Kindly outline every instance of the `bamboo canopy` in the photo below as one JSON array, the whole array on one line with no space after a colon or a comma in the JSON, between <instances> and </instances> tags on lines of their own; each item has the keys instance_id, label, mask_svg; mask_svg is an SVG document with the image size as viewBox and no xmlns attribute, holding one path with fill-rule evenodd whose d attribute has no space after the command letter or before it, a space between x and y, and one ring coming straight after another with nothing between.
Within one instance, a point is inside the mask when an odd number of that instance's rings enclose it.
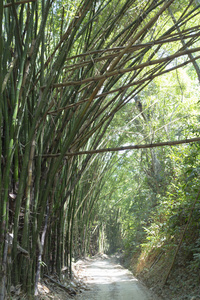
<instances>
[{"instance_id":1,"label":"bamboo canopy","mask_svg":"<svg viewBox=\"0 0 200 300\"><path fill-rule=\"evenodd\" d=\"M49 272L56 272L60 277L62 268L67 265L70 276L72 258L85 254L89 248L91 232L90 227L94 220L97 195L103 184L103 175L109 168L110 162L99 156L94 158L92 154L197 142L200 141L200 137L175 141L119 147L108 147L108 142L105 138L116 114L132 100L134 106L137 95L157 77L183 67L189 64L193 66L200 57L198 43L200 35L200 26L194 24L200 13L199 6L195 1L185 1L163 0L139 1L135 0L117 1L113 0L93 1L88 0L76 1L76 5L70 1L29 0L25 1L0 1L0 66L1 70L0 83L1 165L0 185L1 189L0 210L0 300L4 298L5 294L10 288L9 283L16 285L20 283L28 295L38 294L38 281L44 273L41 261L45 262ZM8 250L6 237L9 232L13 234L11 255ZM174 25L168 14L169 7L174 13L179 12ZM29 254L28 258L18 253L19 246ZM82 183L81 178L87 178L86 183ZM9 195L15 195L14 202Z\"/></svg>"}]
</instances>

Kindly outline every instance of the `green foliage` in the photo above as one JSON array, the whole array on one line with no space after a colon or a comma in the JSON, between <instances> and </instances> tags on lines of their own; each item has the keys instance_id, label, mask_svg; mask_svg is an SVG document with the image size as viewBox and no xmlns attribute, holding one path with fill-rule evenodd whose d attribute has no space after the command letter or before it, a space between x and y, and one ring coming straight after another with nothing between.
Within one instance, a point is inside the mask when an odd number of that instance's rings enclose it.
<instances>
[{"instance_id":1,"label":"green foliage","mask_svg":"<svg viewBox=\"0 0 200 300\"><path fill-rule=\"evenodd\" d=\"M121 248L134 252L136 248L147 240L153 248L158 243L162 245L176 239L176 233L187 220L187 215L196 193L199 170L198 146L183 146L176 149L167 148L150 149L116 154L94 155L89 154L77 155L79 151L88 151L99 148L184 138L199 134L198 121L198 96L199 88L194 80L194 73L187 61L188 53L199 45L199 10L192 3L185 9L185 1L158 1L106 0L60 1L39 0L27 2L8 1L4 6L0 4L1 29L0 34L1 99L0 103L1 141L0 146L1 160L0 243L0 290L5 290L5 282L22 285L29 295L37 294L37 288L42 266L46 264L50 272L61 274L61 269L66 264L71 271L72 258L95 252L105 247L111 252ZM7 271L6 241L7 233L13 233L12 264ZM18 244L30 254L28 259L18 255ZM167 10L169 6L177 21L175 26ZM195 213L192 226L197 227L198 213ZM192 55L199 53L195 49ZM176 27L181 31L181 37Z\"/></svg>"},{"instance_id":2,"label":"green foliage","mask_svg":"<svg viewBox=\"0 0 200 300\"><path fill-rule=\"evenodd\" d=\"M176 177L171 179L174 180L168 186L168 190L165 197L161 198L156 210L151 216L151 225L146 229L147 235L147 241L142 244L143 251L148 254L154 248L160 247L165 251L169 248L178 246L179 238L188 221L188 219L199 189L198 179L199 175L198 171L199 167L199 162L198 158L199 154L199 147L197 144L178 151L174 151L173 156L176 163ZM184 249L185 257L191 252L193 253L193 259L190 264L193 268L197 268L199 263L199 249L198 245L199 241L199 229L200 215L199 213L200 205L199 200L195 207L189 226L188 231L184 237L185 244ZM184 155L179 153L184 151Z\"/></svg>"},{"instance_id":3,"label":"green foliage","mask_svg":"<svg viewBox=\"0 0 200 300\"><path fill-rule=\"evenodd\" d=\"M199 236L195 242L194 246L192 250L193 254L193 261L191 263L191 268L193 269L197 269L197 271L200 267L200 238Z\"/></svg>"},{"instance_id":4,"label":"green foliage","mask_svg":"<svg viewBox=\"0 0 200 300\"><path fill-rule=\"evenodd\" d=\"M127 252L134 253L141 245L147 256L152 249L161 248L165 250L177 245L180 233L187 222L189 213L199 188L198 184L199 168L199 143L192 145L187 145L171 148L138 151L133 153L128 152L116 155L116 169L110 176L101 194L112 192L109 200L105 199L102 203L102 206L110 204L116 205L120 212L120 223L122 243ZM116 114L110 128L109 137L112 142L111 146L122 144L138 144L146 142L156 142L179 139L199 135L198 116L199 111L198 98L199 84L189 76L190 66L180 71L176 71L158 78L152 82L138 95L143 107L143 116L138 109L136 99L132 100ZM191 225L194 230L198 231L198 208L194 212ZM119 224L115 223L116 229Z\"/></svg>"}]
</instances>

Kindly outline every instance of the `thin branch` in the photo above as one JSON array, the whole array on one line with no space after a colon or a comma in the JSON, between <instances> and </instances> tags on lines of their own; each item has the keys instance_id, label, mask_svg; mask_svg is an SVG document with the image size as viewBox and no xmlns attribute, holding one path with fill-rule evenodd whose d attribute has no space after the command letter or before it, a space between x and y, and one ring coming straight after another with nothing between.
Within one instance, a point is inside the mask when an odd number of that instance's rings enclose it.
<instances>
[{"instance_id":1,"label":"thin branch","mask_svg":"<svg viewBox=\"0 0 200 300\"><path fill-rule=\"evenodd\" d=\"M171 42L175 42L180 40L180 36L176 33L165 36L161 37L160 36L158 40L147 42L148 43L138 44L132 45L128 51L126 53L131 52L142 49L142 48L151 47L162 44ZM118 46L120 47L116 47L104 49L90 51L76 55L72 56L66 58L66 61L83 57L99 54L100 55L102 55L109 52L118 52L116 53L117 55L119 50L120 51L124 49L126 47L120 46L122 47ZM195 26L193 27L182 31L182 35L184 39L186 39L193 37L197 37L200 35L197 31L197 33L194 33L194 30L198 30L200 27L200 26ZM64 68L67 67L66 65ZM106 57L101 57L104 58Z\"/></svg>"},{"instance_id":2,"label":"thin branch","mask_svg":"<svg viewBox=\"0 0 200 300\"><path fill-rule=\"evenodd\" d=\"M76 295L76 291L72 288L71 287L67 287L63 285L49 276L45 274L44 273L44 277L48 278L48 279L58 286L63 289L68 293L71 295Z\"/></svg>"},{"instance_id":3,"label":"thin branch","mask_svg":"<svg viewBox=\"0 0 200 300\"><path fill-rule=\"evenodd\" d=\"M175 58L193 53L200 51L200 47L199 47L189 50L182 51L166 57L159 59L151 61L148 61L139 65L124 69L116 70L109 72L108 72L105 74L93 77L90 77L82 80L76 81L69 81L67 82L54 84L53 87L56 88L68 86L81 85L85 83L97 81L104 80L110 77L117 75L121 75L126 73L131 72L138 69L143 69L143 68L151 66L151 65L160 64L164 62L168 62L174 59ZM41 88L42 90L47 86L42 86ZM192 58L191 61L192 61L196 58Z\"/></svg>"},{"instance_id":4,"label":"thin branch","mask_svg":"<svg viewBox=\"0 0 200 300\"><path fill-rule=\"evenodd\" d=\"M120 87L116 89L111 90L107 92L105 92L101 94L96 95L94 98L103 97L109 94L111 94L119 91L123 91L135 85L140 85L146 82L146 81L150 81L148 83L153 80L153 79L157 77L165 74L175 70L179 68L183 67L190 63L194 60L200 59L200 56L198 56L190 60L186 61L183 63L169 69L167 69L161 72L159 72L155 74L149 75L149 76L139 80L126 85Z\"/></svg>"},{"instance_id":5,"label":"thin branch","mask_svg":"<svg viewBox=\"0 0 200 300\"><path fill-rule=\"evenodd\" d=\"M170 7L169 6L168 10L175 25L178 33L179 33L181 41L183 46L186 46L186 44L181 32L181 31L173 13ZM194 59L192 63L196 71L198 78L200 84L200 69L196 61ZM190 58L191 61L193 58L193 57L192 53L188 53L188 57ZM188 50L188 47L185 48Z\"/></svg>"},{"instance_id":6,"label":"thin branch","mask_svg":"<svg viewBox=\"0 0 200 300\"><path fill-rule=\"evenodd\" d=\"M27 3L35 2L38 0L26 0L22 1L14 2L14 5L26 4ZM7 3L9 4L5 4L3 7L5 8L13 6L12 5L12 3Z\"/></svg>"},{"instance_id":7,"label":"thin branch","mask_svg":"<svg viewBox=\"0 0 200 300\"><path fill-rule=\"evenodd\" d=\"M161 72L156 73L151 75L151 74L147 77L143 78L126 85L124 85L116 89L111 90L107 92L104 92L100 94L98 94L93 98L95 99L100 97L104 97L110 94L116 93L117 92L121 92L131 87L136 85L140 85L148 81L150 82L151 81L155 78L157 77L165 74L178 69L179 68L183 67L190 63L194 60L200 59L200 56L198 56L190 60L186 61L183 63L169 69L167 69ZM56 110L46 112L48 113L46 114L56 114L61 111L64 110L66 110L80 105L89 101L89 98L86 99L82 100L79 101L79 102L62 107Z\"/></svg>"},{"instance_id":8,"label":"thin branch","mask_svg":"<svg viewBox=\"0 0 200 300\"><path fill-rule=\"evenodd\" d=\"M98 50L85 53L74 56L72 56L66 59L66 61L68 61L74 59L88 56L92 56L94 54L98 54L102 55L108 52L112 52L113 53L103 56L99 57L81 61L81 62L75 64L75 63L67 65L65 65L63 69L67 69L69 71L77 69L78 67L82 67L87 65L92 62L98 62L104 60L105 60L116 57L118 55L119 51L124 49L126 47L117 47L115 48L111 48L102 50ZM162 39L155 41L142 44L133 45L127 52L127 53L131 53L144 48L150 48L156 45L162 45L166 43L172 43L178 41L182 40L181 39L180 37L172 37L174 38ZM199 37L200 33L192 33L191 32L187 35L183 35L182 33L182 37L185 39L191 38L191 33L193 37Z\"/></svg>"},{"instance_id":9,"label":"thin branch","mask_svg":"<svg viewBox=\"0 0 200 300\"><path fill-rule=\"evenodd\" d=\"M72 153L68 152L64 155L66 156L74 156L88 154L93 154L109 152L116 152L129 150L140 149L154 148L157 147L170 146L198 142L200 141L200 137L196 137L196 138L187 139L176 141L169 141L151 144L133 145L119 147L113 148L106 148L93 150L85 151L81 151ZM58 153L55 153L57 154L43 154L42 157L51 158L59 157L62 154Z\"/></svg>"}]
</instances>

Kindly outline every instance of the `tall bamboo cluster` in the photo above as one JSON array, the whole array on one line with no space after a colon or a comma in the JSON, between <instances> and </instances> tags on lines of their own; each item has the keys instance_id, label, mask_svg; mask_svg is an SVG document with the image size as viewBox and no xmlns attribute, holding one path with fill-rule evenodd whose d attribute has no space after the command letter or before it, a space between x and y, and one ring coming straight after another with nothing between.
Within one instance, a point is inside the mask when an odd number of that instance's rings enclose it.
<instances>
[{"instance_id":1,"label":"tall bamboo cluster","mask_svg":"<svg viewBox=\"0 0 200 300\"><path fill-rule=\"evenodd\" d=\"M137 95L155 77L190 63L198 59L200 28L197 22L200 7L195 5L196 1L154 0L148 1L128 0L124 1L110 0L81 0L70 6L68 1L39 0L17 1L0 1L0 60L1 74L0 79L1 169L0 183L1 187L0 214L0 299L4 299L11 286L20 283L29 294L37 293L37 284L42 273L56 271L59 275L63 266L67 265L70 274L71 258L87 253L94 232L98 238L95 228L91 229L96 216L98 195L103 183L103 175L109 167L109 155L98 154L72 155L78 151L96 149L109 143L106 133L111 124L116 112ZM167 12L169 7L173 13L179 12L173 23ZM42 261L47 265L42 270Z\"/></svg>"}]
</instances>

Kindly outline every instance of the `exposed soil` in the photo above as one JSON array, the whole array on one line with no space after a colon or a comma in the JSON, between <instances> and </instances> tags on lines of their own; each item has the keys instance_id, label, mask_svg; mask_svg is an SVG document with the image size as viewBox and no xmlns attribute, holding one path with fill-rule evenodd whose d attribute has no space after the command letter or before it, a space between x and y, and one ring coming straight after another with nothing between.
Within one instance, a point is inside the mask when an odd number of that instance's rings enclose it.
<instances>
[{"instance_id":1,"label":"exposed soil","mask_svg":"<svg viewBox=\"0 0 200 300\"><path fill-rule=\"evenodd\" d=\"M167 257L164 253L155 257L151 257L151 254L146 260L142 262L137 255L137 254L133 257L131 263L129 260L128 266L132 265L132 269L134 273L141 281L145 283L147 287L156 293L161 299L168 300L200 300L200 274L198 270L192 270L188 261L184 259L184 255L181 251L167 281L165 285L163 280L168 272L171 262L170 256Z\"/></svg>"},{"instance_id":2,"label":"exposed soil","mask_svg":"<svg viewBox=\"0 0 200 300\"><path fill-rule=\"evenodd\" d=\"M94 300L107 300L111 299L116 300L128 300L132 299L137 300L154 300L159 299L140 282L134 277L130 271L124 268L117 262L116 258L108 258L104 256L93 259L86 259L77 263L75 267L78 272L79 276L83 278L85 283L87 284L89 290L85 291L81 294L77 295L75 299Z\"/></svg>"}]
</instances>

